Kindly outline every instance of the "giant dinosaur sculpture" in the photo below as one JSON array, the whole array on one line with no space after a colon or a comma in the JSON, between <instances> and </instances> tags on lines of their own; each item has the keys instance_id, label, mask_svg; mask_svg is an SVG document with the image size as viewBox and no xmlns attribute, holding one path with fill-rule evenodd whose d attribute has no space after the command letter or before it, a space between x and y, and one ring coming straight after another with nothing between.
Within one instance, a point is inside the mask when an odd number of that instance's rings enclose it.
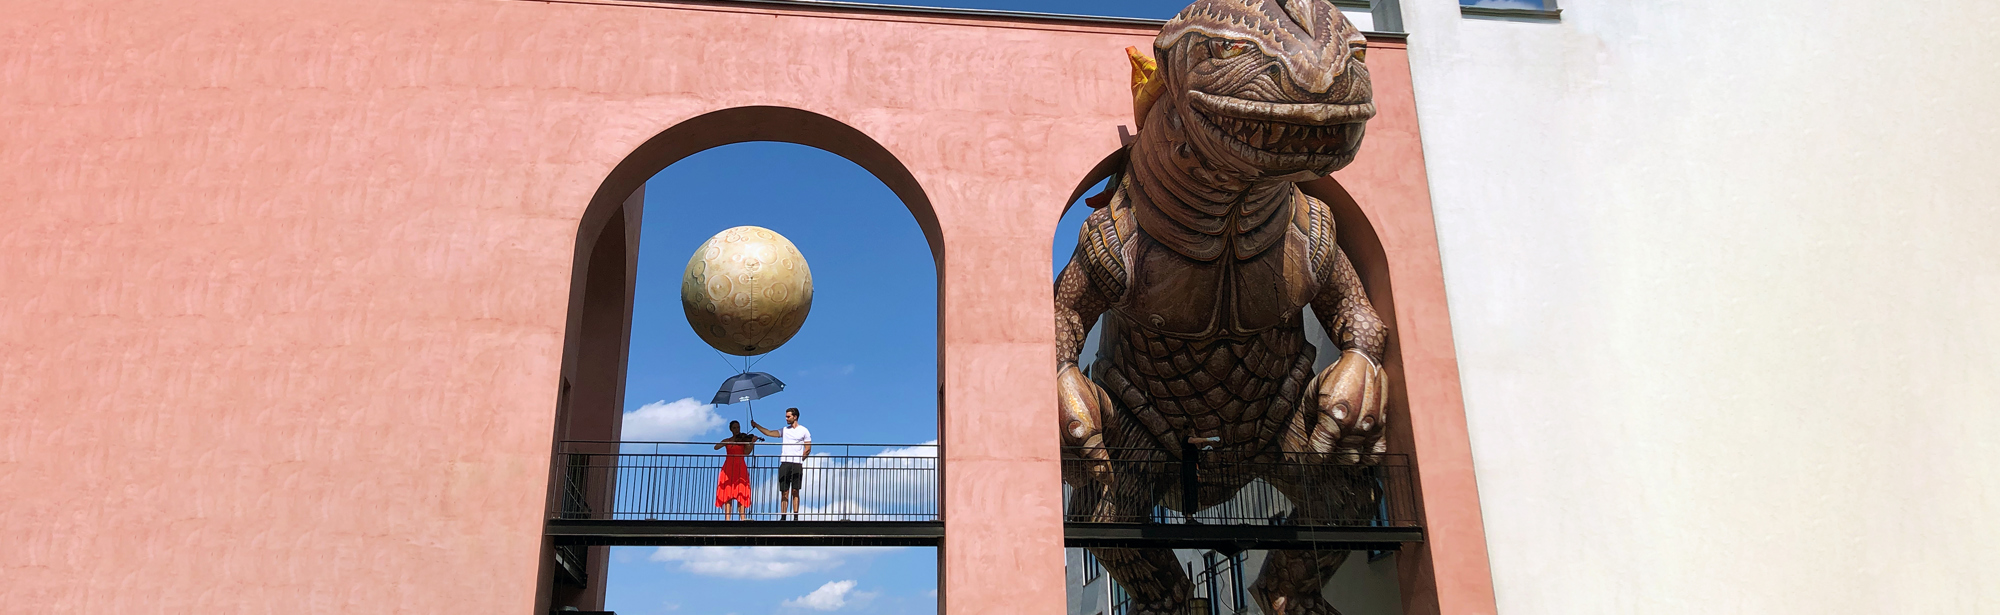
<instances>
[{"instance_id":1,"label":"giant dinosaur sculpture","mask_svg":"<svg viewBox=\"0 0 2000 615\"><path fill-rule=\"evenodd\" d=\"M1155 42L1158 69L1135 52L1135 104L1140 129L1106 202L1085 221L1077 250L1056 281L1059 404L1066 480L1076 491L1070 515L1099 521L1143 518L1156 505L1190 511L1163 474L1110 471L1154 460L1172 464L1190 442L1206 447L1195 511L1228 500L1251 476L1211 469L1301 467L1349 462L1383 452L1385 377L1381 368L1387 333L1348 258L1337 246L1330 209L1294 184L1327 175L1353 161L1374 110L1363 37L1328 0L1199 0L1168 23ZM1251 592L1267 615L1336 614L1320 593L1346 552L1277 551L1268 558ZM1193 586L1170 551L1161 549L1094 549L1110 575L1131 592L1135 614L1185 614ZM1375 505L1367 485L1318 481L1320 492L1303 498L1301 475L1270 471L1257 475L1294 501L1298 523L1365 513ZM1305 340L1303 322L1308 304L1343 354L1338 361L1314 375L1316 349ZM1099 315L1106 315L1097 359L1088 378L1077 366L1082 344Z\"/></svg>"}]
</instances>

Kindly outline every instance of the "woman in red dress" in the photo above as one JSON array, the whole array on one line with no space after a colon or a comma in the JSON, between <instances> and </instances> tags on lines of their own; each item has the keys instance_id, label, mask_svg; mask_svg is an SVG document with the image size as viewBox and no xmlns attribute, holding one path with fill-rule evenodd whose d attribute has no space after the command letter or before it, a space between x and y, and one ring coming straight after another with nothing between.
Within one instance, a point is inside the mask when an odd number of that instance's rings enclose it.
<instances>
[{"instance_id":1,"label":"woman in red dress","mask_svg":"<svg viewBox=\"0 0 2000 615\"><path fill-rule=\"evenodd\" d=\"M759 438L741 431L739 422L731 421L729 425L733 435L715 445L715 449L727 448L727 458L719 475L716 490L716 507L724 509L725 520L729 520L732 514L739 520L747 520L747 514L751 504L751 487L745 458L751 451Z\"/></svg>"}]
</instances>

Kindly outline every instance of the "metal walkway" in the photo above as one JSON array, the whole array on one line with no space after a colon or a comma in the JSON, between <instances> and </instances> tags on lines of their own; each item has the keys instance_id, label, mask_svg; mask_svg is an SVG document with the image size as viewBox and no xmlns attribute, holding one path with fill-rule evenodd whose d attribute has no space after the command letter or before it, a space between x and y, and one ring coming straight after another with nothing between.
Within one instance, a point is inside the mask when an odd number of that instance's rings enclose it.
<instances>
[{"instance_id":1,"label":"metal walkway","mask_svg":"<svg viewBox=\"0 0 2000 615\"><path fill-rule=\"evenodd\" d=\"M940 546L944 533L943 522L852 521L647 521L549 520L545 534L554 537L558 544L602 546Z\"/></svg>"},{"instance_id":2,"label":"metal walkway","mask_svg":"<svg viewBox=\"0 0 2000 615\"><path fill-rule=\"evenodd\" d=\"M938 457L935 445L817 445L804 469L801 512L794 521L778 514L778 446L762 443L743 458L752 503L746 519L731 519L715 506L718 479L728 458L709 443L564 442L556 458L561 497L553 497L544 532L560 546L942 546L945 528L937 494ZM1388 551L1425 540L1415 507L1406 457L1374 454L1366 457L1234 455L1222 451L1113 451L1109 460L1087 461L1074 454L1064 459L1064 540L1067 547L1182 548L1232 551L1280 549L1358 549ZM1198 513L1178 512L1182 501L1200 501Z\"/></svg>"}]
</instances>

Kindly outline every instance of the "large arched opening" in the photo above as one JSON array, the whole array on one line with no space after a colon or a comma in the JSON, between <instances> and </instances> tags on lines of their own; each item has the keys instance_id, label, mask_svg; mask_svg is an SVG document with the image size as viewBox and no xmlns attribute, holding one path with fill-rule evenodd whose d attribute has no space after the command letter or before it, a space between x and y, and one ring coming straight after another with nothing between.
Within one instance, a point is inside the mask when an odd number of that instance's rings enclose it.
<instances>
[{"instance_id":1,"label":"large arched opening","mask_svg":"<svg viewBox=\"0 0 2000 615\"><path fill-rule=\"evenodd\" d=\"M1372 220L1335 177L1300 184L1301 191L1328 204L1335 221L1336 241L1356 269L1371 303L1390 329L1383 364L1389 383L1387 402L1389 451L1406 464L1415 464L1415 447L1410 430L1409 407L1390 274L1390 257ZM1343 613L1355 615L1404 613L1412 599L1430 594L1427 575L1410 572L1409 544L1397 545L1393 539L1292 545L1288 547L1350 551L1350 556L1322 592ZM1251 540L1205 540L1192 534L1182 539L1147 541L1151 547L1170 547L1192 577L1194 595L1214 612L1234 612L1256 608L1248 587L1255 583L1270 549L1282 546L1245 547ZM1065 558L1070 613L1116 612L1129 608L1129 596L1090 550L1077 545L1122 545L1118 540L1076 540L1081 533L1072 530ZM1052 275L1059 276L1079 243L1079 232L1094 207L1108 202L1105 191L1126 162L1127 151L1121 150L1106 157L1075 187L1052 242ZM1397 523L1422 525L1422 506L1411 465L1403 465L1394 470L1397 496L1384 498L1376 519L1359 520L1359 524ZM1331 365L1341 353L1307 306L1304 322L1307 340L1318 350L1314 373ZM1218 518L1206 521L1222 533L1230 532L1229 513L1216 510L1254 508L1262 498L1283 503L1275 493L1252 493L1259 486L1252 484L1233 501L1207 510ZM1087 374L1098 352L1103 319L1091 327L1078 359ZM1156 508L1153 529L1174 522L1175 511ZM1070 509L1065 518L1072 524L1088 523L1086 516ZM1066 503L1071 499L1071 486L1064 485ZM1244 536L1264 533L1254 528Z\"/></svg>"},{"instance_id":2,"label":"large arched opening","mask_svg":"<svg viewBox=\"0 0 2000 615\"><path fill-rule=\"evenodd\" d=\"M763 142L787 143L822 150L854 164L881 182L907 209L922 234L931 259L929 275L941 287L943 245L936 214L910 171L876 140L835 119L799 109L758 106L715 111L681 122L643 143L614 168L598 190L579 224L563 359L551 453L567 442L620 442L628 408L629 369L640 260L640 229L647 223L647 183L671 165L707 151L742 143ZM601 609L605 599L609 550L604 545L559 545L554 538L544 538L538 608ZM566 474L581 471L556 460L576 457L552 454L549 504L552 518L571 508L596 506L601 514L615 501L616 480L577 479ZM936 325L932 339L944 323L937 292L930 297ZM938 454L932 448L928 479L934 490ZM942 367L942 345L934 345L934 365ZM664 544L634 538L613 544ZM770 424L775 413L759 412L758 420ZM564 485L586 485L581 493L565 490ZM653 216L674 215L656 207ZM935 494L926 495L935 514ZM672 318L680 318L677 303ZM934 367L932 383L939 381ZM837 441L856 442L850 436Z\"/></svg>"}]
</instances>

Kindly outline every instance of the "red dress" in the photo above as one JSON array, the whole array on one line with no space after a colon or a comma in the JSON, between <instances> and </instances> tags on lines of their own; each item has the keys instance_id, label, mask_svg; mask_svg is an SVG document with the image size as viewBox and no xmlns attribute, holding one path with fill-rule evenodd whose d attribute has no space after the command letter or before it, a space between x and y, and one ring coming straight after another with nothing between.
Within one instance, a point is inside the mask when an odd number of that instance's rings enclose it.
<instances>
[{"instance_id":1,"label":"red dress","mask_svg":"<svg viewBox=\"0 0 2000 615\"><path fill-rule=\"evenodd\" d=\"M751 489L748 470L745 462L746 446L741 444L726 444L727 459L719 475L716 490L716 506L721 508L734 499L741 507L747 509L751 503Z\"/></svg>"}]
</instances>

